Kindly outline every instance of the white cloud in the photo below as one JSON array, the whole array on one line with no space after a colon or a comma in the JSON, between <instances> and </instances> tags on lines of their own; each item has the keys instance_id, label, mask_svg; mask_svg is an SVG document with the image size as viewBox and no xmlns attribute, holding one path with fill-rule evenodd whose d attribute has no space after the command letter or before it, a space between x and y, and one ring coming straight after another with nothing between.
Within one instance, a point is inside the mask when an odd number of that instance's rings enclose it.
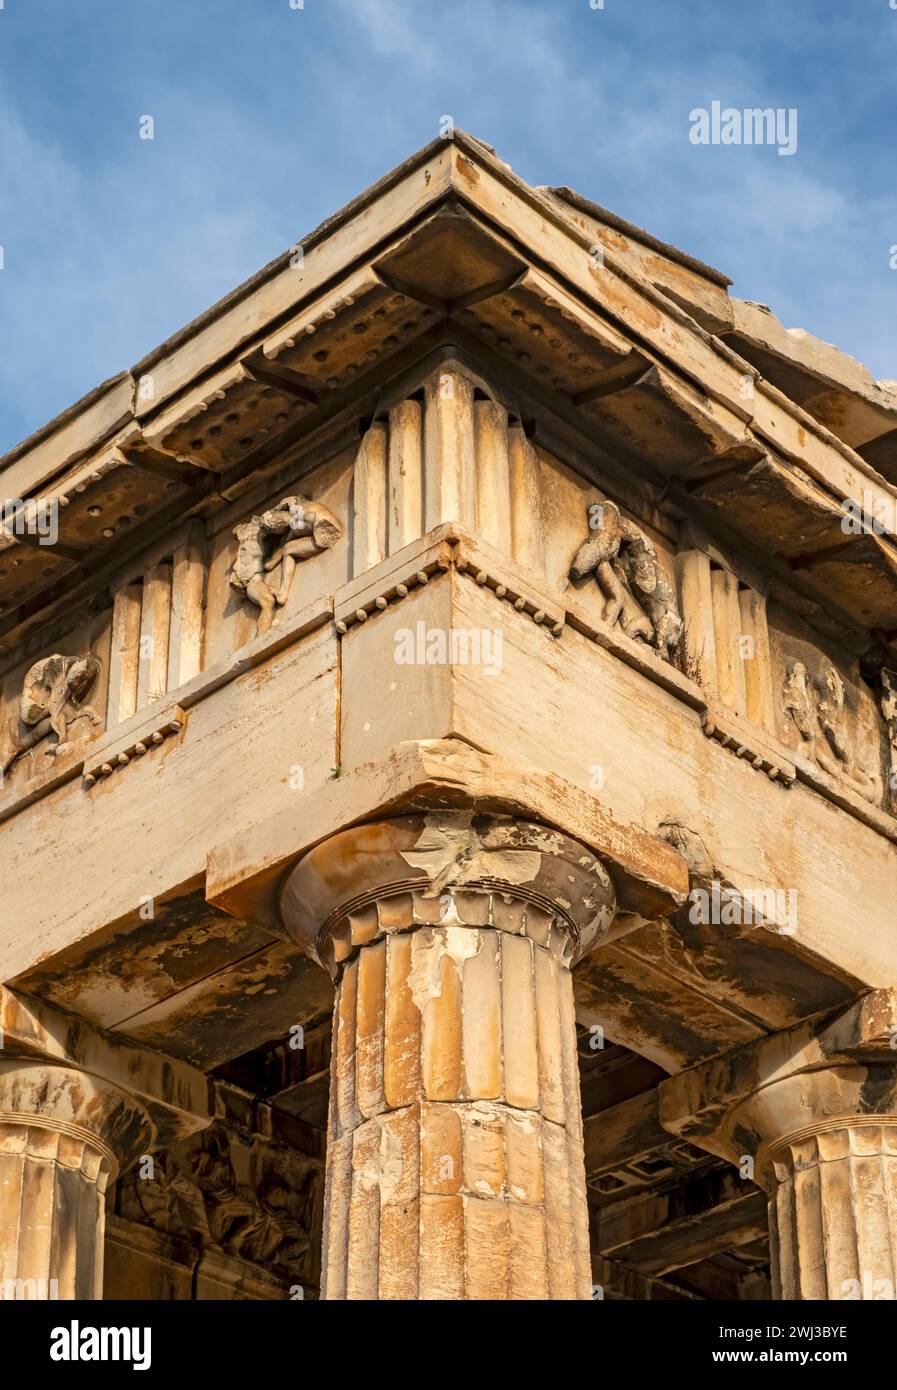
<instances>
[{"instance_id":1,"label":"white cloud","mask_svg":"<svg viewBox=\"0 0 897 1390\"><path fill-rule=\"evenodd\" d=\"M427 12L420 4L412 5L400 0L337 0L346 25L359 24L364 31L376 56L408 58L421 68L431 69L438 60L438 47L422 36L427 22L421 18Z\"/></svg>"}]
</instances>

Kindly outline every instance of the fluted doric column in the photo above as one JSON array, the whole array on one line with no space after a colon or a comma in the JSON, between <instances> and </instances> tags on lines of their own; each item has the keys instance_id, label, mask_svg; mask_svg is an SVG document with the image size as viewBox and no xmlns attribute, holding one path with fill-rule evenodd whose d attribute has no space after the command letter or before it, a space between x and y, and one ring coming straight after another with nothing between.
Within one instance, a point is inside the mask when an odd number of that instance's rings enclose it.
<instances>
[{"instance_id":1,"label":"fluted doric column","mask_svg":"<svg viewBox=\"0 0 897 1390\"><path fill-rule=\"evenodd\" d=\"M613 918L614 892L605 869L583 845L544 826L493 816L439 812L394 818L342 832L307 854L285 881L282 916L290 932L336 979L325 1219L323 1296L330 1299L562 1299L592 1296L571 965Z\"/></svg>"},{"instance_id":2,"label":"fluted doric column","mask_svg":"<svg viewBox=\"0 0 897 1390\"><path fill-rule=\"evenodd\" d=\"M666 1127L732 1161L767 1192L774 1296L783 1300L897 1299L897 1056L892 1045L897 1034L897 1001L891 991L880 991L861 1000L837 1018L766 1039L665 1082L661 1088L661 1116Z\"/></svg>"},{"instance_id":3,"label":"fluted doric column","mask_svg":"<svg viewBox=\"0 0 897 1390\"><path fill-rule=\"evenodd\" d=\"M817 1299L897 1299L897 1064L867 1067L847 1066L811 1072L774 1083L740 1107L736 1123L754 1132L760 1141L755 1176L769 1194L769 1218L774 1296L786 1300Z\"/></svg>"},{"instance_id":4,"label":"fluted doric column","mask_svg":"<svg viewBox=\"0 0 897 1390\"><path fill-rule=\"evenodd\" d=\"M145 1111L134 1097L86 1072L31 1060L0 1060L0 1299L94 1299L101 1298L106 1185L122 1167L134 1160L148 1145L153 1128Z\"/></svg>"}]
</instances>

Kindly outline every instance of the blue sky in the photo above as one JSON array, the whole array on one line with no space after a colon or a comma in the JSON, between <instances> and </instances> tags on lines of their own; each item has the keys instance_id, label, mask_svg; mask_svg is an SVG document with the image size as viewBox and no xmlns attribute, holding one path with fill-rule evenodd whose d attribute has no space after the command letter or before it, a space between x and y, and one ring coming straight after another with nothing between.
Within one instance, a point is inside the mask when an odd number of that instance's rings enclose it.
<instances>
[{"instance_id":1,"label":"blue sky","mask_svg":"<svg viewBox=\"0 0 897 1390\"><path fill-rule=\"evenodd\" d=\"M728 273L737 296L767 302L788 326L802 326L865 361L877 377L897 379L897 271L888 264L897 229L897 0L603 0L490 0L305 0L303 9L287 0L0 0L0 453L105 378L125 368L437 133L442 115L487 141L529 182L570 186ZM689 141L689 112L718 100L725 106L798 108L798 149L789 159L770 147L696 146ZM139 139L139 120L153 115L155 139Z\"/></svg>"}]
</instances>

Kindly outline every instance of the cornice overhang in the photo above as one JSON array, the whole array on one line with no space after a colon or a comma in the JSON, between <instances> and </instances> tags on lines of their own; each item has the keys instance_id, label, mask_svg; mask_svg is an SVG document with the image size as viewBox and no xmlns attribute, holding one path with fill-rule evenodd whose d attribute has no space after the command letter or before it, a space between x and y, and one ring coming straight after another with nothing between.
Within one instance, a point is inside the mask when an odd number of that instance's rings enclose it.
<instances>
[{"instance_id":1,"label":"cornice overhang","mask_svg":"<svg viewBox=\"0 0 897 1390\"><path fill-rule=\"evenodd\" d=\"M377 409L387 383L441 344L454 342L485 358L539 417L560 419L582 449L614 460L622 477L646 481L672 500L679 516L694 514L771 561L776 584L811 620L828 615L850 636L853 651L883 651L897 636L897 490L857 451L829 430L704 325L720 318L724 276L618 225L596 246L587 202L528 186L479 141L458 131L425 147L193 323L7 455L0 465L3 497L59 502L59 539L52 547L8 524L0 533L0 651L16 647L52 606L90 588L90 576L119 566L173 522L226 504L296 453ZM864 503L879 519L856 535L843 529L846 502Z\"/></svg>"}]
</instances>

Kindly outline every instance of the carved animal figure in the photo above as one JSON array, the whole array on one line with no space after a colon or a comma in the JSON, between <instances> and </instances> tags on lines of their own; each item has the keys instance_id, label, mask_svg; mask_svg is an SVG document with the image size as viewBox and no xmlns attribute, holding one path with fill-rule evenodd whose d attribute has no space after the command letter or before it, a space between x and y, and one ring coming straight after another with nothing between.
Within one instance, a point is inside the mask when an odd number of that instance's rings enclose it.
<instances>
[{"instance_id":1,"label":"carved animal figure","mask_svg":"<svg viewBox=\"0 0 897 1390\"><path fill-rule=\"evenodd\" d=\"M276 506L233 528L238 550L229 576L232 587L244 593L260 610L258 633L266 632L273 622L275 609L287 603L297 563L334 545L343 533L340 523L331 511L320 503L298 496L291 496L281 500ZM272 588L266 576L282 564L281 582L277 591ZM270 546L282 537L284 541L272 552Z\"/></svg>"},{"instance_id":2,"label":"carved animal figure","mask_svg":"<svg viewBox=\"0 0 897 1390\"><path fill-rule=\"evenodd\" d=\"M34 747L51 732L56 735L56 743L46 750L55 757L69 749L68 724L84 715L96 726L103 722L91 706L82 703L93 685L100 670L99 660L91 656L66 656L56 653L39 661L29 668L24 678L19 717L8 722L6 745L2 757L2 769L4 774L22 754Z\"/></svg>"}]
</instances>

